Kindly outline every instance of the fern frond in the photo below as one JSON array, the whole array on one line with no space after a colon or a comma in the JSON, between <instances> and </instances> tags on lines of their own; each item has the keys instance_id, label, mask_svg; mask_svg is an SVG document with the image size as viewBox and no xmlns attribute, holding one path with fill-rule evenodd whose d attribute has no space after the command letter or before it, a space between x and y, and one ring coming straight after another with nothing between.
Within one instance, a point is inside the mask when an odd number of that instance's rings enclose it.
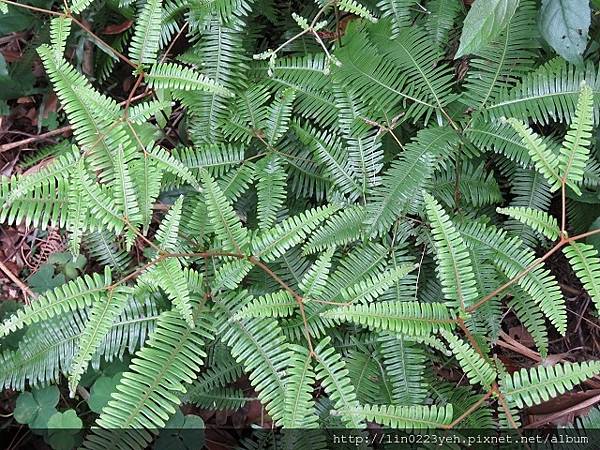
<instances>
[{"instance_id":1,"label":"fern frond","mask_svg":"<svg viewBox=\"0 0 600 450\"><path fill-rule=\"evenodd\" d=\"M187 91L201 91L214 93L227 97L232 95L230 91L204 75L191 68L180 65L176 63L158 63L153 65L146 77L148 85L156 89L171 89Z\"/></svg>"},{"instance_id":2,"label":"fern frond","mask_svg":"<svg viewBox=\"0 0 600 450\"><path fill-rule=\"evenodd\" d=\"M74 0L68 2L69 8L72 14L79 14L87 8L94 0Z\"/></svg>"},{"instance_id":3,"label":"fern frond","mask_svg":"<svg viewBox=\"0 0 600 450\"><path fill-rule=\"evenodd\" d=\"M86 307L101 301L112 281L110 269L106 268L104 274L85 275L56 288L39 297L36 301L19 310L13 315L0 324L0 338L27 325L51 318L65 312Z\"/></svg>"},{"instance_id":4,"label":"fern frond","mask_svg":"<svg viewBox=\"0 0 600 450\"><path fill-rule=\"evenodd\" d=\"M260 229L266 229L271 228L274 223L278 213L282 208L286 198L286 184L287 174L278 157L276 155L263 157L256 165L257 189L258 200L257 209L257 217Z\"/></svg>"},{"instance_id":5,"label":"fern frond","mask_svg":"<svg viewBox=\"0 0 600 450\"><path fill-rule=\"evenodd\" d=\"M90 361L105 337L107 336L115 319L122 313L132 289L120 285L117 289L109 290L107 296L95 302L92 306L89 320L86 325L85 330L79 344L77 354L73 359L69 371L69 389L71 398L73 398L80 380L87 369Z\"/></svg>"},{"instance_id":6,"label":"fern frond","mask_svg":"<svg viewBox=\"0 0 600 450\"><path fill-rule=\"evenodd\" d=\"M348 12L362 18L364 18L372 22L377 22L377 18L364 6L359 3L355 0L338 0L337 5L340 10Z\"/></svg>"},{"instance_id":7,"label":"fern frond","mask_svg":"<svg viewBox=\"0 0 600 450\"><path fill-rule=\"evenodd\" d=\"M331 261L336 247L331 247L321 254L313 264L310 269L306 271L299 283L299 287L305 296L315 298L321 295L325 287L331 267Z\"/></svg>"},{"instance_id":8,"label":"fern frond","mask_svg":"<svg viewBox=\"0 0 600 450\"><path fill-rule=\"evenodd\" d=\"M401 28L410 26L412 20L411 9L417 2L417 0L381 0L377 3L377 7L381 10L381 18L390 18L392 22L392 32L391 36L394 37L397 35Z\"/></svg>"},{"instance_id":9,"label":"fern frond","mask_svg":"<svg viewBox=\"0 0 600 450\"><path fill-rule=\"evenodd\" d=\"M564 248L563 252L567 257L572 268L593 301L597 310L600 310L600 256L597 249L592 245L576 242L572 242Z\"/></svg>"},{"instance_id":10,"label":"fern frond","mask_svg":"<svg viewBox=\"0 0 600 450\"><path fill-rule=\"evenodd\" d=\"M427 215L431 223L436 249L436 257L438 264L436 268L442 284L445 297L454 307L464 310L476 302L478 295L475 279L470 261L470 256L462 238L450 220L448 215L434 198L430 194L424 193Z\"/></svg>"},{"instance_id":11,"label":"fern frond","mask_svg":"<svg viewBox=\"0 0 600 450\"><path fill-rule=\"evenodd\" d=\"M593 93L590 87L584 83L581 89L574 117L570 127L565 136L563 145L560 153L558 167L559 173L562 179L577 193L581 193L579 186L583 180L584 174L589 155L592 135L593 121Z\"/></svg>"},{"instance_id":12,"label":"fern frond","mask_svg":"<svg viewBox=\"0 0 600 450\"><path fill-rule=\"evenodd\" d=\"M179 248L179 231L184 197L181 195L171 207L165 217L161 222L155 236L156 241L159 247L163 250L169 252L169 251L174 252Z\"/></svg>"},{"instance_id":13,"label":"fern frond","mask_svg":"<svg viewBox=\"0 0 600 450\"><path fill-rule=\"evenodd\" d=\"M448 36L461 9L461 6L458 0L432 0L427 5L428 12L425 23L425 27L429 36L438 47L442 47L448 43ZM416 3L411 0L410 3ZM388 1L393 3L393 0Z\"/></svg>"},{"instance_id":14,"label":"fern frond","mask_svg":"<svg viewBox=\"0 0 600 450\"><path fill-rule=\"evenodd\" d=\"M360 304L334 308L321 314L321 316L340 322L345 321L365 326L375 331L388 331L410 336L432 335L442 329L451 329L453 320L445 305L441 303L399 302L378 302L370 304Z\"/></svg>"},{"instance_id":15,"label":"fern frond","mask_svg":"<svg viewBox=\"0 0 600 450\"><path fill-rule=\"evenodd\" d=\"M392 405L363 405L355 409L343 411L340 413L371 421L395 429L413 430L414 429L438 429L450 424L453 417L453 409L451 403L444 406L429 405L431 406L419 405L402 406Z\"/></svg>"},{"instance_id":16,"label":"fern frond","mask_svg":"<svg viewBox=\"0 0 600 450\"><path fill-rule=\"evenodd\" d=\"M232 356L243 365L244 369L249 375L250 381L258 393L259 399L275 422L279 423L285 415L285 394L286 390L284 374L288 361L291 356L284 337L276 321L272 319L257 318L235 321L230 321L231 313L228 305L238 305L243 299L247 298L247 294L242 293L237 295L231 295L223 301L227 302L221 310L223 317L223 324L219 331L221 341L230 347Z\"/></svg>"},{"instance_id":17,"label":"fern frond","mask_svg":"<svg viewBox=\"0 0 600 450\"><path fill-rule=\"evenodd\" d=\"M500 390L511 404L521 408L538 404L564 393L579 383L600 373L600 361L585 361L578 363L559 363L552 366L538 366L527 369L523 368L511 374L505 374L500 380Z\"/></svg>"},{"instance_id":18,"label":"fern frond","mask_svg":"<svg viewBox=\"0 0 600 450\"><path fill-rule=\"evenodd\" d=\"M271 294L267 294L254 299L235 313L231 320L237 320L262 317L265 318L271 317L275 318L280 317L287 317L293 314L298 305L296 301L288 291L282 290Z\"/></svg>"},{"instance_id":19,"label":"fern frond","mask_svg":"<svg viewBox=\"0 0 600 450\"><path fill-rule=\"evenodd\" d=\"M243 226L240 219L236 214L231 204L224 196L222 190L206 170L202 170L200 175L204 188L204 196L212 226L218 237L223 241L225 250L241 253L249 246L249 236L247 230Z\"/></svg>"},{"instance_id":20,"label":"fern frond","mask_svg":"<svg viewBox=\"0 0 600 450\"><path fill-rule=\"evenodd\" d=\"M131 59L138 64L150 64L154 63L159 48L160 40L162 12L162 0L148 0L143 6L137 19L135 29L131 41L129 54Z\"/></svg>"},{"instance_id":21,"label":"fern frond","mask_svg":"<svg viewBox=\"0 0 600 450\"><path fill-rule=\"evenodd\" d=\"M171 311L164 312L160 315L154 331L146 345L136 353L128 371L124 373L108 403L103 409L96 423L100 428L94 428L82 446L91 449L145 447L153 438L152 433L157 433L157 429L162 428L181 402L180 395L186 392L185 384L191 383L196 377L206 353L202 349L206 340L212 340L214 331L208 318L207 311L198 305L194 305L194 321L197 326L191 330L177 312ZM114 435L114 428L123 430L118 437Z\"/></svg>"},{"instance_id":22,"label":"fern frond","mask_svg":"<svg viewBox=\"0 0 600 450\"><path fill-rule=\"evenodd\" d=\"M62 57L64 55L66 44L66 42L71 30L72 18L64 17L60 17L56 17L51 20L50 27L50 35L51 45L58 57Z\"/></svg>"},{"instance_id":23,"label":"fern frond","mask_svg":"<svg viewBox=\"0 0 600 450\"><path fill-rule=\"evenodd\" d=\"M449 343L453 354L455 355L471 384L481 384L484 388L489 389L496 376L495 370L483 356L477 353L475 349L469 344L450 333L442 330L442 334Z\"/></svg>"},{"instance_id":24,"label":"fern frond","mask_svg":"<svg viewBox=\"0 0 600 450\"><path fill-rule=\"evenodd\" d=\"M172 106L172 102L164 100L152 100L147 102L142 103L132 106L128 111L127 117L129 121L138 124L142 124L148 121L151 117L155 116L162 111Z\"/></svg>"},{"instance_id":25,"label":"fern frond","mask_svg":"<svg viewBox=\"0 0 600 450\"><path fill-rule=\"evenodd\" d=\"M336 409L340 414L342 421L346 427L357 429L363 428L363 418L348 414L345 412L355 410L360 407L356 398L356 394L348 376L348 370L344 361L336 350L330 345L331 337L326 337L315 347L314 351L317 364L316 378L320 380L325 391L329 396Z\"/></svg>"},{"instance_id":26,"label":"fern frond","mask_svg":"<svg viewBox=\"0 0 600 450\"><path fill-rule=\"evenodd\" d=\"M561 184L561 178L558 171L559 167L559 158L552 152L548 148L539 135L532 131L530 127L519 121L511 118L508 121L522 138L523 144L527 147L530 156L536 167L545 177L552 187L552 190L555 191L559 189Z\"/></svg>"},{"instance_id":27,"label":"fern frond","mask_svg":"<svg viewBox=\"0 0 600 450\"><path fill-rule=\"evenodd\" d=\"M254 237L252 241L252 246L253 254L266 262L271 261L279 257L289 249L303 241L309 233L316 228L319 224L333 213L337 208L333 205L328 205L307 210L296 216L293 216L278 224L270 230L266 230Z\"/></svg>"},{"instance_id":28,"label":"fern frond","mask_svg":"<svg viewBox=\"0 0 600 450\"><path fill-rule=\"evenodd\" d=\"M189 169L178 160L161 147L156 145L151 145L146 148L146 155L155 161L159 168L177 177L193 186L195 189L200 190L200 186L196 178Z\"/></svg>"},{"instance_id":29,"label":"fern frond","mask_svg":"<svg viewBox=\"0 0 600 450\"><path fill-rule=\"evenodd\" d=\"M487 252L499 269L510 279L515 277L529 267L535 261L536 257L532 251L524 246L518 237L509 237L506 232L491 226L486 226L475 222L460 227L460 231L467 244L475 250L481 252ZM541 266L537 266L516 282L540 308L562 335L566 330L566 310L563 297L555 277L551 275L548 270Z\"/></svg>"},{"instance_id":30,"label":"fern frond","mask_svg":"<svg viewBox=\"0 0 600 450\"><path fill-rule=\"evenodd\" d=\"M320 228L315 231L303 248L303 254L312 254L324 250L329 247L341 246L353 241L360 239L364 221L366 218L366 210L361 206L350 206L342 209L328 218L328 219Z\"/></svg>"},{"instance_id":31,"label":"fern frond","mask_svg":"<svg viewBox=\"0 0 600 450\"><path fill-rule=\"evenodd\" d=\"M537 231L541 233L550 240L557 240L560 234L560 229L557 220L546 212L534 209L522 207L508 207L506 208L497 208L498 213L507 215L527 225Z\"/></svg>"},{"instance_id":32,"label":"fern frond","mask_svg":"<svg viewBox=\"0 0 600 450\"><path fill-rule=\"evenodd\" d=\"M312 359L308 352L304 347L297 345L289 345L290 355L289 373L286 379L285 409L283 423L284 428L297 429L310 429L319 427L312 394L316 376L312 364Z\"/></svg>"}]
</instances>

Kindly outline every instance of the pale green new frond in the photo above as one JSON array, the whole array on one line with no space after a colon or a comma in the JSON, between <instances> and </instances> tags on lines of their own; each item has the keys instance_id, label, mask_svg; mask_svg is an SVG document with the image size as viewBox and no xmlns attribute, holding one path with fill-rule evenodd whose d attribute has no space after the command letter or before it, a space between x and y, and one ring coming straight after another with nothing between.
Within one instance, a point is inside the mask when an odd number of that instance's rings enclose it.
<instances>
[{"instance_id":1,"label":"pale green new frond","mask_svg":"<svg viewBox=\"0 0 600 450\"><path fill-rule=\"evenodd\" d=\"M377 18L364 6L359 3L355 0L339 0L337 3L338 8L343 11L345 11L360 17L368 20L372 22L377 22Z\"/></svg>"},{"instance_id":2,"label":"pale green new frond","mask_svg":"<svg viewBox=\"0 0 600 450\"><path fill-rule=\"evenodd\" d=\"M73 256L78 256L80 251L80 246L86 226L86 220L88 212L88 208L81 188L79 179L76 177L71 177L68 195L68 209L65 227L69 234L69 247Z\"/></svg>"},{"instance_id":3,"label":"pale green new frond","mask_svg":"<svg viewBox=\"0 0 600 450\"><path fill-rule=\"evenodd\" d=\"M507 120L519 134L524 144L527 148L530 156L536 167L545 177L552 187L552 191L559 190L561 183L561 178L559 174L559 158L548 148L539 135L532 131L531 128L519 120L511 118Z\"/></svg>"},{"instance_id":4,"label":"pale green new frond","mask_svg":"<svg viewBox=\"0 0 600 450\"><path fill-rule=\"evenodd\" d=\"M560 175L575 192L580 193L579 186L583 180L584 173L589 155L592 136L593 122L593 103L594 99L592 90L587 84L583 84L575 112L575 116L566 135L560 152L558 169Z\"/></svg>"},{"instance_id":5,"label":"pale green new frond","mask_svg":"<svg viewBox=\"0 0 600 450\"><path fill-rule=\"evenodd\" d=\"M51 45L58 57L62 57L64 55L66 44L66 42L71 30L72 18L64 17L60 17L56 17L51 20L50 27L50 31Z\"/></svg>"},{"instance_id":6,"label":"pale green new frond","mask_svg":"<svg viewBox=\"0 0 600 450\"><path fill-rule=\"evenodd\" d=\"M80 380L87 369L90 361L100 345L109 332L114 322L123 311L132 289L124 286L120 286L115 289L109 290L106 296L101 298L92 305L89 321L86 323L85 330L79 342L77 353L71 363L69 370L69 389L71 398L73 398Z\"/></svg>"},{"instance_id":7,"label":"pale green new frond","mask_svg":"<svg viewBox=\"0 0 600 450\"><path fill-rule=\"evenodd\" d=\"M203 350L204 344L207 340L212 340L214 331L209 320L208 311L198 305L194 305L194 321L197 326L191 330L178 312L168 311L162 313L148 342L135 354L128 371L124 373L108 403L103 409L96 423L100 427L95 429L87 436L83 446L88 449L125 448L145 448L152 440L158 429L162 428L181 402L181 395L186 392L185 384L190 384L197 376L206 354ZM122 430L117 436L114 429Z\"/></svg>"},{"instance_id":8,"label":"pale green new frond","mask_svg":"<svg viewBox=\"0 0 600 450\"><path fill-rule=\"evenodd\" d=\"M157 164L159 168L177 177L193 186L195 189L200 190L200 186L196 178L188 168L170 154L163 148L157 145L151 145L146 148L146 156L154 160Z\"/></svg>"},{"instance_id":9,"label":"pale green new frond","mask_svg":"<svg viewBox=\"0 0 600 450\"><path fill-rule=\"evenodd\" d=\"M162 0L149 0L144 3L142 8L138 15L133 36L131 40L130 49L130 57L136 64L153 64L159 49L161 28L162 10Z\"/></svg>"},{"instance_id":10,"label":"pale green new frond","mask_svg":"<svg viewBox=\"0 0 600 450\"><path fill-rule=\"evenodd\" d=\"M204 189L203 193L207 207L210 220L214 230L217 235L224 243L224 250L242 253L246 250L249 244L249 235L247 229L243 227L240 218L238 217L231 204L225 197L220 187L206 170L202 170L200 174Z\"/></svg>"},{"instance_id":11,"label":"pale green new frond","mask_svg":"<svg viewBox=\"0 0 600 450\"><path fill-rule=\"evenodd\" d=\"M289 345L290 357L289 372L286 381L285 409L284 413L283 427L293 429L308 429L317 428L318 424L314 401L312 394L315 382L315 374L312 365L312 359L306 348L298 345Z\"/></svg>"},{"instance_id":12,"label":"pale green new frond","mask_svg":"<svg viewBox=\"0 0 600 450\"><path fill-rule=\"evenodd\" d=\"M199 91L210 92L225 96L232 96L231 92L213 80L189 67L183 66L176 63L157 63L151 69L146 78L149 85L156 89L171 89L187 91Z\"/></svg>"},{"instance_id":13,"label":"pale green new frond","mask_svg":"<svg viewBox=\"0 0 600 450\"><path fill-rule=\"evenodd\" d=\"M266 318L271 317L275 318L280 317L287 317L292 315L296 309L298 305L297 301L293 298L289 292L285 290L281 290L270 294L266 294L254 299L235 313L231 320L236 320L260 317Z\"/></svg>"},{"instance_id":14,"label":"pale green new frond","mask_svg":"<svg viewBox=\"0 0 600 450\"><path fill-rule=\"evenodd\" d=\"M179 248L179 231L184 197L180 196L177 200L171 207L163 220L162 220L155 237L158 245L162 250L169 252L169 251L174 252Z\"/></svg>"},{"instance_id":15,"label":"pale green new frond","mask_svg":"<svg viewBox=\"0 0 600 450\"><path fill-rule=\"evenodd\" d=\"M431 406L419 405L402 406L392 405L363 405L354 409L341 411L341 413L366 420L372 421L387 427L395 429L413 430L414 429L438 429L450 424L453 418L453 409L451 403L444 406L429 405Z\"/></svg>"},{"instance_id":16,"label":"pale green new frond","mask_svg":"<svg viewBox=\"0 0 600 450\"><path fill-rule=\"evenodd\" d=\"M106 291L112 281L110 269L106 268L103 276L97 273L91 275L85 275L56 288L42 295L29 305L21 309L0 324L0 338L27 325L51 318L64 312L83 308L100 301L106 295Z\"/></svg>"},{"instance_id":17,"label":"pale green new frond","mask_svg":"<svg viewBox=\"0 0 600 450\"><path fill-rule=\"evenodd\" d=\"M466 245L447 214L435 199L430 194L424 193L427 215L430 221L436 249L437 269L446 299L456 308L465 309L475 303L479 295L476 285L469 254Z\"/></svg>"},{"instance_id":18,"label":"pale green new frond","mask_svg":"<svg viewBox=\"0 0 600 450\"><path fill-rule=\"evenodd\" d=\"M275 221L278 212L280 212L286 199L286 185L287 175L280 159L275 155L269 155L257 162L255 169L256 176L258 181L256 186L258 199L257 210L257 217L260 229L268 229L272 227Z\"/></svg>"},{"instance_id":19,"label":"pale green new frond","mask_svg":"<svg viewBox=\"0 0 600 450\"><path fill-rule=\"evenodd\" d=\"M496 372L489 362L485 360L483 356L477 353L475 349L470 345L449 332L442 331L442 334L449 343L452 351L469 380L470 384L481 384L484 388L489 389L496 376Z\"/></svg>"},{"instance_id":20,"label":"pale green new frond","mask_svg":"<svg viewBox=\"0 0 600 450\"><path fill-rule=\"evenodd\" d=\"M564 248L563 252L567 257L571 266L591 298L593 300L597 310L600 310L600 256L597 249L592 245L577 242L573 242Z\"/></svg>"},{"instance_id":21,"label":"pale green new frond","mask_svg":"<svg viewBox=\"0 0 600 450\"><path fill-rule=\"evenodd\" d=\"M349 322L365 326L375 331L388 331L404 335L414 336L429 335L436 333L442 329L451 329L453 320L446 306L441 303L430 303L389 301L366 304L360 304L334 308L321 314L322 317L332 319L338 322Z\"/></svg>"},{"instance_id":22,"label":"pale green new frond","mask_svg":"<svg viewBox=\"0 0 600 450\"><path fill-rule=\"evenodd\" d=\"M541 233L550 240L557 240L560 234L560 229L557 220L546 212L535 209L523 207L508 207L506 208L497 208L498 213L507 215L512 218L517 220L527 225L536 231Z\"/></svg>"},{"instance_id":23,"label":"pale green new frond","mask_svg":"<svg viewBox=\"0 0 600 450\"><path fill-rule=\"evenodd\" d=\"M600 373L600 361L585 361L574 363L567 362L556 364L552 366L538 366L528 369L522 368L518 371L511 374L504 374L500 382L500 390L511 405L515 405L519 408L536 405L562 394L574 387L575 385Z\"/></svg>"},{"instance_id":24,"label":"pale green new frond","mask_svg":"<svg viewBox=\"0 0 600 450\"><path fill-rule=\"evenodd\" d=\"M309 233L316 228L319 224L333 213L337 208L332 205L327 205L307 210L296 216L293 216L278 224L270 230L266 230L259 234L253 239L252 244L253 254L266 262L274 260L284 254L287 250L303 241Z\"/></svg>"},{"instance_id":25,"label":"pale green new frond","mask_svg":"<svg viewBox=\"0 0 600 450\"><path fill-rule=\"evenodd\" d=\"M348 376L348 370L344 361L339 353L330 345L331 337L326 337L316 346L314 350L317 363L316 378L321 381L325 391L329 396L344 425L349 428L358 429L363 428L363 417L357 417L351 414L346 414L346 411L353 411L360 407L356 395L354 388Z\"/></svg>"},{"instance_id":26,"label":"pale green new frond","mask_svg":"<svg viewBox=\"0 0 600 450\"><path fill-rule=\"evenodd\" d=\"M305 273L299 283L299 287L306 298L318 298L322 293L325 287L331 267L332 258L335 251L335 247L331 247L321 254L309 269Z\"/></svg>"}]
</instances>

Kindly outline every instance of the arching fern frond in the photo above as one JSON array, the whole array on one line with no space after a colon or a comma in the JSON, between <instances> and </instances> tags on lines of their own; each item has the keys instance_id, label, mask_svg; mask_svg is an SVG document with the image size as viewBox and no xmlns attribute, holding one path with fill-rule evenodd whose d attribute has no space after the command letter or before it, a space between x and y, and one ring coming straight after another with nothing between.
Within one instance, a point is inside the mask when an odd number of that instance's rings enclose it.
<instances>
[{"instance_id":1,"label":"arching fern frond","mask_svg":"<svg viewBox=\"0 0 600 450\"><path fill-rule=\"evenodd\" d=\"M417 405L404 406L390 405L364 405L352 410L345 410L340 413L353 417L362 418L391 428L408 430L419 429L438 429L450 424L453 417L453 409L451 403L442 407L434 405L429 406Z\"/></svg>"},{"instance_id":2,"label":"arching fern frond","mask_svg":"<svg viewBox=\"0 0 600 450\"><path fill-rule=\"evenodd\" d=\"M597 249L592 245L576 242L572 242L564 248L563 252L567 257L571 266L593 301L597 310L600 310L600 256Z\"/></svg>"},{"instance_id":3,"label":"arching fern frond","mask_svg":"<svg viewBox=\"0 0 600 450\"><path fill-rule=\"evenodd\" d=\"M509 207L505 208L497 208L497 212L503 214L507 215L527 225L536 231L541 233L550 240L557 240L560 234L560 229L557 220L546 212L534 209L522 207Z\"/></svg>"}]
</instances>

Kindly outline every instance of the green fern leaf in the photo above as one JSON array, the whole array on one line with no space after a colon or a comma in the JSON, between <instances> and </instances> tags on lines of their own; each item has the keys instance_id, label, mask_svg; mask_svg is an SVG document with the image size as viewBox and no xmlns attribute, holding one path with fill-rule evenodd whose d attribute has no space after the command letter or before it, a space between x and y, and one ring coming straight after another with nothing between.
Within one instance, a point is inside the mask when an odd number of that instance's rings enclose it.
<instances>
[{"instance_id":1,"label":"green fern leaf","mask_svg":"<svg viewBox=\"0 0 600 450\"><path fill-rule=\"evenodd\" d=\"M595 304L597 310L600 310L600 256L596 248L591 245L577 242L571 242L563 251L567 257L571 266Z\"/></svg>"},{"instance_id":2,"label":"green fern leaf","mask_svg":"<svg viewBox=\"0 0 600 450\"><path fill-rule=\"evenodd\" d=\"M298 306L297 302L288 291L282 290L274 293L261 296L253 300L244 306L232 316L232 320L237 320L261 317L266 318L271 317L275 318L280 317L287 317L293 314Z\"/></svg>"},{"instance_id":3,"label":"green fern leaf","mask_svg":"<svg viewBox=\"0 0 600 450\"><path fill-rule=\"evenodd\" d=\"M172 206L163 220L162 220L155 237L158 245L162 250L169 252L169 251L174 252L179 248L179 232L182 210L184 197L180 196Z\"/></svg>"},{"instance_id":4,"label":"green fern leaf","mask_svg":"<svg viewBox=\"0 0 600 450\"><path fill-rule=\"evenodd\" d=\"M505 374L502 378L500 384L500 390L511 405L515 405L519 408L536 405L562 394L579 383L600 373L600 361L585 361L580 363L561 363L551 366L539 366L528 369L523 368L512 374Z\"/></svg>"},{"instance_id":5,"label":"green fern leaf","mask_svg":"<svg viewBox=\"0 0 600 450\"><path fill-rule=\"evenodd\" d=\"M325 337L314 349L317 365L316 378L322 381L322 385L325 391L330 397L336 409L340 414L342 421L346 427L357 429L363 428L363 418L346 413L346 411L351 411L359 408L359 404L356 398L355 390L348 377L348 370L344 361L334 348L330 346L331 337Z\"/></svg>"},{"instance_id":6,"label":"green fern leaf","mask_svg":"<svg viewBox=\"0 0 600 450\"><path fill-rule=\"evenodd\" d=\"M380 302L369 304L363 304L340 307L321 313L322 317L333 319L338 322L346 321L365 326L374 331L389 331L404 335L412 336L431 335L442 329L451 329L453 320L449 312L443 303L393 302Z\"/></svg>"},{"instance_id":7,"label":"green fern leaf","mask_svg":"<svg viewBox=\"0 0 600 450\"><path fill-rule=\"evenodd\" d=\"M286 198L286 182L287 176L279 158L273 155L263 158L256 164L257 188L258 201L257 210L257 216L260 228L267 229L272 227L278 214L281 210Z\"/></svg>"},{"instance_id":8,"label":"green fern leaf","mask_svg":"<svg viewBox=\"0 0 600 450\"><path fill-rule=\"evenodd\" d=\"M434 198L430 194L424 193L427 215L431 223L436 248L437 268L445 297L455 308L465 309L474 304L478 298L478 294L469 254L462 238L450 220L448 215Z\"/></svg>"},{"instance_id":9,"label":"green fern leaf","mask_svg":"<svg viewBox=\"0 0 600 450\"><path fill-rule=\"evenodd\" d=\"M146 77L148 84L155 89L171 89L187 91L201 91L215 93L227 97L232 95L230 91L209 78L191 68L174 63L158 63L153 66Z\"/></svg>"},{"instance_id":10,"label":"green fern leaf","mask_svg":"<svg viewBox=\"0 0 600 450\"><path fill-rule=\"evenodd\" d=\"M138 16L130 47L130 56L132 60L138 64L150 64L154 63L159 47L160 42L162 11L162 0L148 0L144 5Z\"/></svg>"},{"instance_id":11,"label":"green fern leaf","mask_svg":"<svg viewBox=\"0 0 600 450\"><path fill-rule=\"evenodd\" d=\"M0 324L0 337L4 337L10 333L20 329L27 325L51 318L64 312L83 308L102 301L101 298L105 297L107 289L112 281L110 269L105 268L104 276L97 274L85 275L56 288L40 297L34 302L19 311Z\"/></svg>"},{"instance_id":12,"label":"green fern leaf","mask_svg":"<svg viewBox=\"0 0 600 450\"><path fill-rule=\"evenodd\" d=\"M584 173L589 155L592 135L593 121L593 93L590 87L585 84L582 87L575 112L575 116L567 133L560 153L558 167L559 173L562 178L576 193L581 194L579 187L583 179Z\"/></svg>"},{"instance_id":13,"label":"green fern leaf","mask_svg":"<svg viewBox=\"0 0 600 450\"><path fill-rule=\"evenodd\" d=\"M112 325L115 320L122 312L131 293L131 288L120 286L113 290L109 290L107 296L92 305L90 317L80 341L77 353L73 359L69 371L69 387L71 399L73 398L80 380L82 376L87 369L90 361L100 345L109 332Z\"/></svg>"},{"instance_id":14,"label":"green fern leaf","mask_svg":"<svg viewBox=\"0 0 600 450\"><path fill-rule=\"evenodd\" d=\"M406 406L386 405L364 405L354 409L342 411L342 413L354 417L365 419L395 429L413 430L414 429L438 429L450 424L453 416L453 409L451 403L444 406L429 405L431 406L417 405Z\"/></svg>"},{"instance_id":15,"label":"green fern leaf","mask_svg":"<svg viewBox=\"0 0 600 450\"><path fill-rule=\"evenodd\" d=\"M297 429L310 429L317 428L318 424L312 392L316 376L312 367L312 359L308 352L305 348L298 345L290 345L289 347L291 356L289 373L286 382L285 409L283 423L284 428Z\"/></svg>"},{"instance_id":16,"label":"green fern leaf","mask_svg":"<svg viewBox=\"0 0 600 450\"><path fill-rule=\"evenodd\" d=\"M442 334L449 343L453 354L455 355L471 384L481 384L484 388L489 389L496 378L496 374L494 368L486 361L482 355L478 354L472 346L448 332L442 330Z\"/></svg>"},{"instance_id":17,"label":"green fern leaf","mask_svg":"<svg viewBox=\"0 0 600 450\"><path fill-rule=\"evenodd\" d=\"M527 225L537 231L541 233L550 240L557 240L560 234L560 229L556 219L543 211L522 207L509 207L507 208L497 208L497 212L503 214L507 215Z\"/></svg>"}]
</instances>

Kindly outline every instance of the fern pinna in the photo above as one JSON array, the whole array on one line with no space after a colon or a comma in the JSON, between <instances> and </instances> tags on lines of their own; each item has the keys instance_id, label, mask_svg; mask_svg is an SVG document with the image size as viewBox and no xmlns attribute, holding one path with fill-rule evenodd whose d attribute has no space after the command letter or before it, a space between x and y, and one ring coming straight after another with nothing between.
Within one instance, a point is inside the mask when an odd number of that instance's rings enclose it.
<instances>
[{"instance_id":1,"label":"fern pinna","mask_svg":"<svg viewBox=\"0 0 600 450\"><path fill-rule=\"evenodd\" d=\"M576 65L548 56L535 33L536 1L523 0L495 37L469 54L466 75L457 79L450 55L456 48L454 30L466 13L460 1L319 0L314 3L246 0L120 2L114 13L134 17L134 26L118 49L98 40L99 47L118 61L100 65L101 77L89 80L65 54L81 15L96 14L104 6L91 1L65 1L65 9L50 20L50 42L36 49L74 135L66 144L40 151L52 161L33 173L0 179L1 223L65 230L74 257L83 251L101 267L39 296L0 323L0 338L23 332L16 348L2 345L0 379L5 388L22 390L66 382L70 396L82 396L87 373L123 357L128 363L98 415L93 415L83 448L145 448L185 403L212 410L238 409L248 401L260 401L265 423L285 429L347 427L361 432L371 422L398 429L520 426L520 411L559 395L600 372L600 363L549 360L549 333L564 335L569 327L566 302L557 277L544 262L561 251L596 308L600 307L600 255L569 204L597 203L600 166L592 132L600 112L600 75L594 62ZM538 364L513 373L495 355L505 314L512 314L532 335ZM107 93L105 81L124 67L132 70L134 89L121 104ZM325 434L279 434L275 440L291 448L327 448ZM175 142L164 133L174 111L184 111ZM465 373L453 390L438 369L444 365ZM552 122L560 132L543 133Z\"/></svg>"}]
</instances>

